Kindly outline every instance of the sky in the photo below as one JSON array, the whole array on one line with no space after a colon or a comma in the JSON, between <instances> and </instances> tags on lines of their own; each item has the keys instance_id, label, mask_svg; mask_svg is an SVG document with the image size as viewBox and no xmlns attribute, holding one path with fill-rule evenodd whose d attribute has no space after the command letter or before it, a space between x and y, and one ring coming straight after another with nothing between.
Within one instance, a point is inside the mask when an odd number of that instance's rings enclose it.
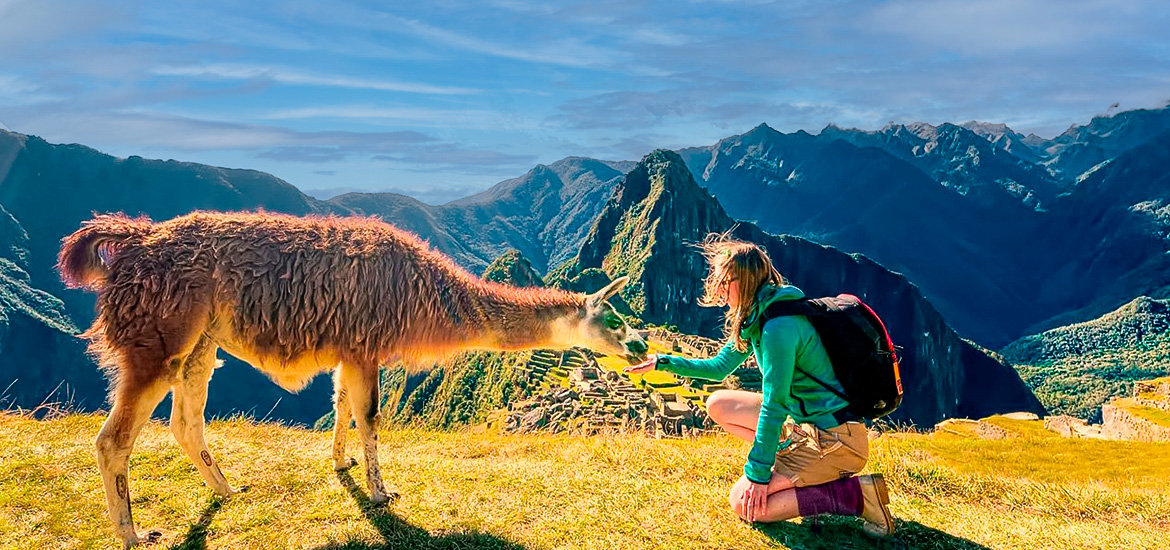
<instances>
[{"instance_id":1,"label":"sky","mask_svg":"<svg viewBox=\"0 0 1170 550\"><path fill-rule=\"evenodd\" d=\"M0 128L44 138L51 143L79 143L119 157L138 156L262 170L320 197L344 191L392 191L438 205L569 156L635 161L655 149L710 145L763 123L783 132L818 132L828 124L875 131L889 123L986 121L1049 138L1101 114L1167 105L1170 87L1170 5L1156 1L901 0L671 1L606 0L582 2L499 0L406 2L169 0L165 2L58 0L0 0Z\"/></svg>"}]
</instances>

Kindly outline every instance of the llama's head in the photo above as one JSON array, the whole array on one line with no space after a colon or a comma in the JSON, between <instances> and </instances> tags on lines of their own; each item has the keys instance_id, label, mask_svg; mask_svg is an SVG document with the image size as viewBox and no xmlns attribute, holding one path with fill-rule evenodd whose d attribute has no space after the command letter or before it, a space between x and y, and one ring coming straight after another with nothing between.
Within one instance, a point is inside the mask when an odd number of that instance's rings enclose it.
<instances>
[{"instance_id":1,"label":"llama's head","mask_svg":"<svg viewBox=\"0 0 1170 550\"><path fill-rule=\"evenodd\" d=\"M606 354L621 356L632 364L643 361L646 357L648 346L638 332L631 327L607 300L628 282L629 278L624 276L616 279L604 288L586 297L580 313L580 323L579 332L587 341L586 346Z\"/></svg>"}]
</instances>

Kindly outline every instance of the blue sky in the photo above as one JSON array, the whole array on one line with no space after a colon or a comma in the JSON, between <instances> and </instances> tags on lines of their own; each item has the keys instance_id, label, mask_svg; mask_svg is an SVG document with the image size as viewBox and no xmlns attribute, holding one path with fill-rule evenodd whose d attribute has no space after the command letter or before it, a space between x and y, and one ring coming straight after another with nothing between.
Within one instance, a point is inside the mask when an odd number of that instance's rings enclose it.
<instances>
[{"instance_id":1,"label":"blue sky","mask_svg":"<svg viewBox=\"0 0 1170 550\"><path fill-rule=\"evenodd\" d=\"M1004 122L1017 131L1051 137L1118 104L1121 110L1162 107L1170 98L1170 11L1162 2L971 0L642 2L631 0L570 3L500 0L411 2L179 1L0 0L0 125L56 143L81 143L114 155L182 160L269 172L305 190L342 189L403 192L435 204L474 192L543 164L572 155L634 161L653 149L708 145L764 122L779 130L817 132L827 124L875 130L889 122Z\"/></svg>"}]
</instances>

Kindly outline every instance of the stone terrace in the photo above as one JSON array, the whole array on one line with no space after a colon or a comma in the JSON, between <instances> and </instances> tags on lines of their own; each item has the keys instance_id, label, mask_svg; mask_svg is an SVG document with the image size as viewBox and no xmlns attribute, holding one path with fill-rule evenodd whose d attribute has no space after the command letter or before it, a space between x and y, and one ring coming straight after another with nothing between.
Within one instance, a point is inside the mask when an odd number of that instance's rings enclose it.
<instances>
[{"instance_id":1,"label":"stone terrace","mask_svg":"<svg viewBox=\"0 0 1170 550\"><path fill-rule=\"evenodd\" d=\"M589 350L576 348L562 352L542 350L533 353L526 367L529 386L541 386L549 388L531 399L511 404L503 420L504 431L515 433L525 433L537 431L587 433L642 431L655 437L685 437L714 430L714 426L702 408L694 400L680 399L676 394L636 388L625 374L603 369Z\"/></svg>"}]
</instances>

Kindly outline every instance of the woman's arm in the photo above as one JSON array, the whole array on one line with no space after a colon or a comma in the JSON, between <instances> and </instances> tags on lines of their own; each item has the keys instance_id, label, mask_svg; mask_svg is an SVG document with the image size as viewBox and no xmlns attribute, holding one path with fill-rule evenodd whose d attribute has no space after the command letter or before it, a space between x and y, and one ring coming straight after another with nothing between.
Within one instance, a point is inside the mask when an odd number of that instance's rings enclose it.
<instances>
[{"instance_id":1,"label":"woman's arm","mask_svg":"<svg viewBox=\"0 0 1170 550\"><path fill-rule=\"evenodd\" d=\"M659 355L656 369L666 371L680 376L710 380L721 381L742 364L751 353L736 351L733 344L730 340L715 357L698 360L669 355Z\"/></svg>"},{"instance_id":2,"label":"woman's arm","mask_svg":"<svg viewBox=\"0 0 1170 550\"><path fill-rule=\"evenodd\" d=\"M757 483L768 483L771 477L782 427L790 413L783 404L790 393L795 366L798 332L792 317L781 317L769 321L765 326L762 334L758 360L762 376L762 404L754 441L743 472L750 481Z\"/></svg>"}]
</instances>

